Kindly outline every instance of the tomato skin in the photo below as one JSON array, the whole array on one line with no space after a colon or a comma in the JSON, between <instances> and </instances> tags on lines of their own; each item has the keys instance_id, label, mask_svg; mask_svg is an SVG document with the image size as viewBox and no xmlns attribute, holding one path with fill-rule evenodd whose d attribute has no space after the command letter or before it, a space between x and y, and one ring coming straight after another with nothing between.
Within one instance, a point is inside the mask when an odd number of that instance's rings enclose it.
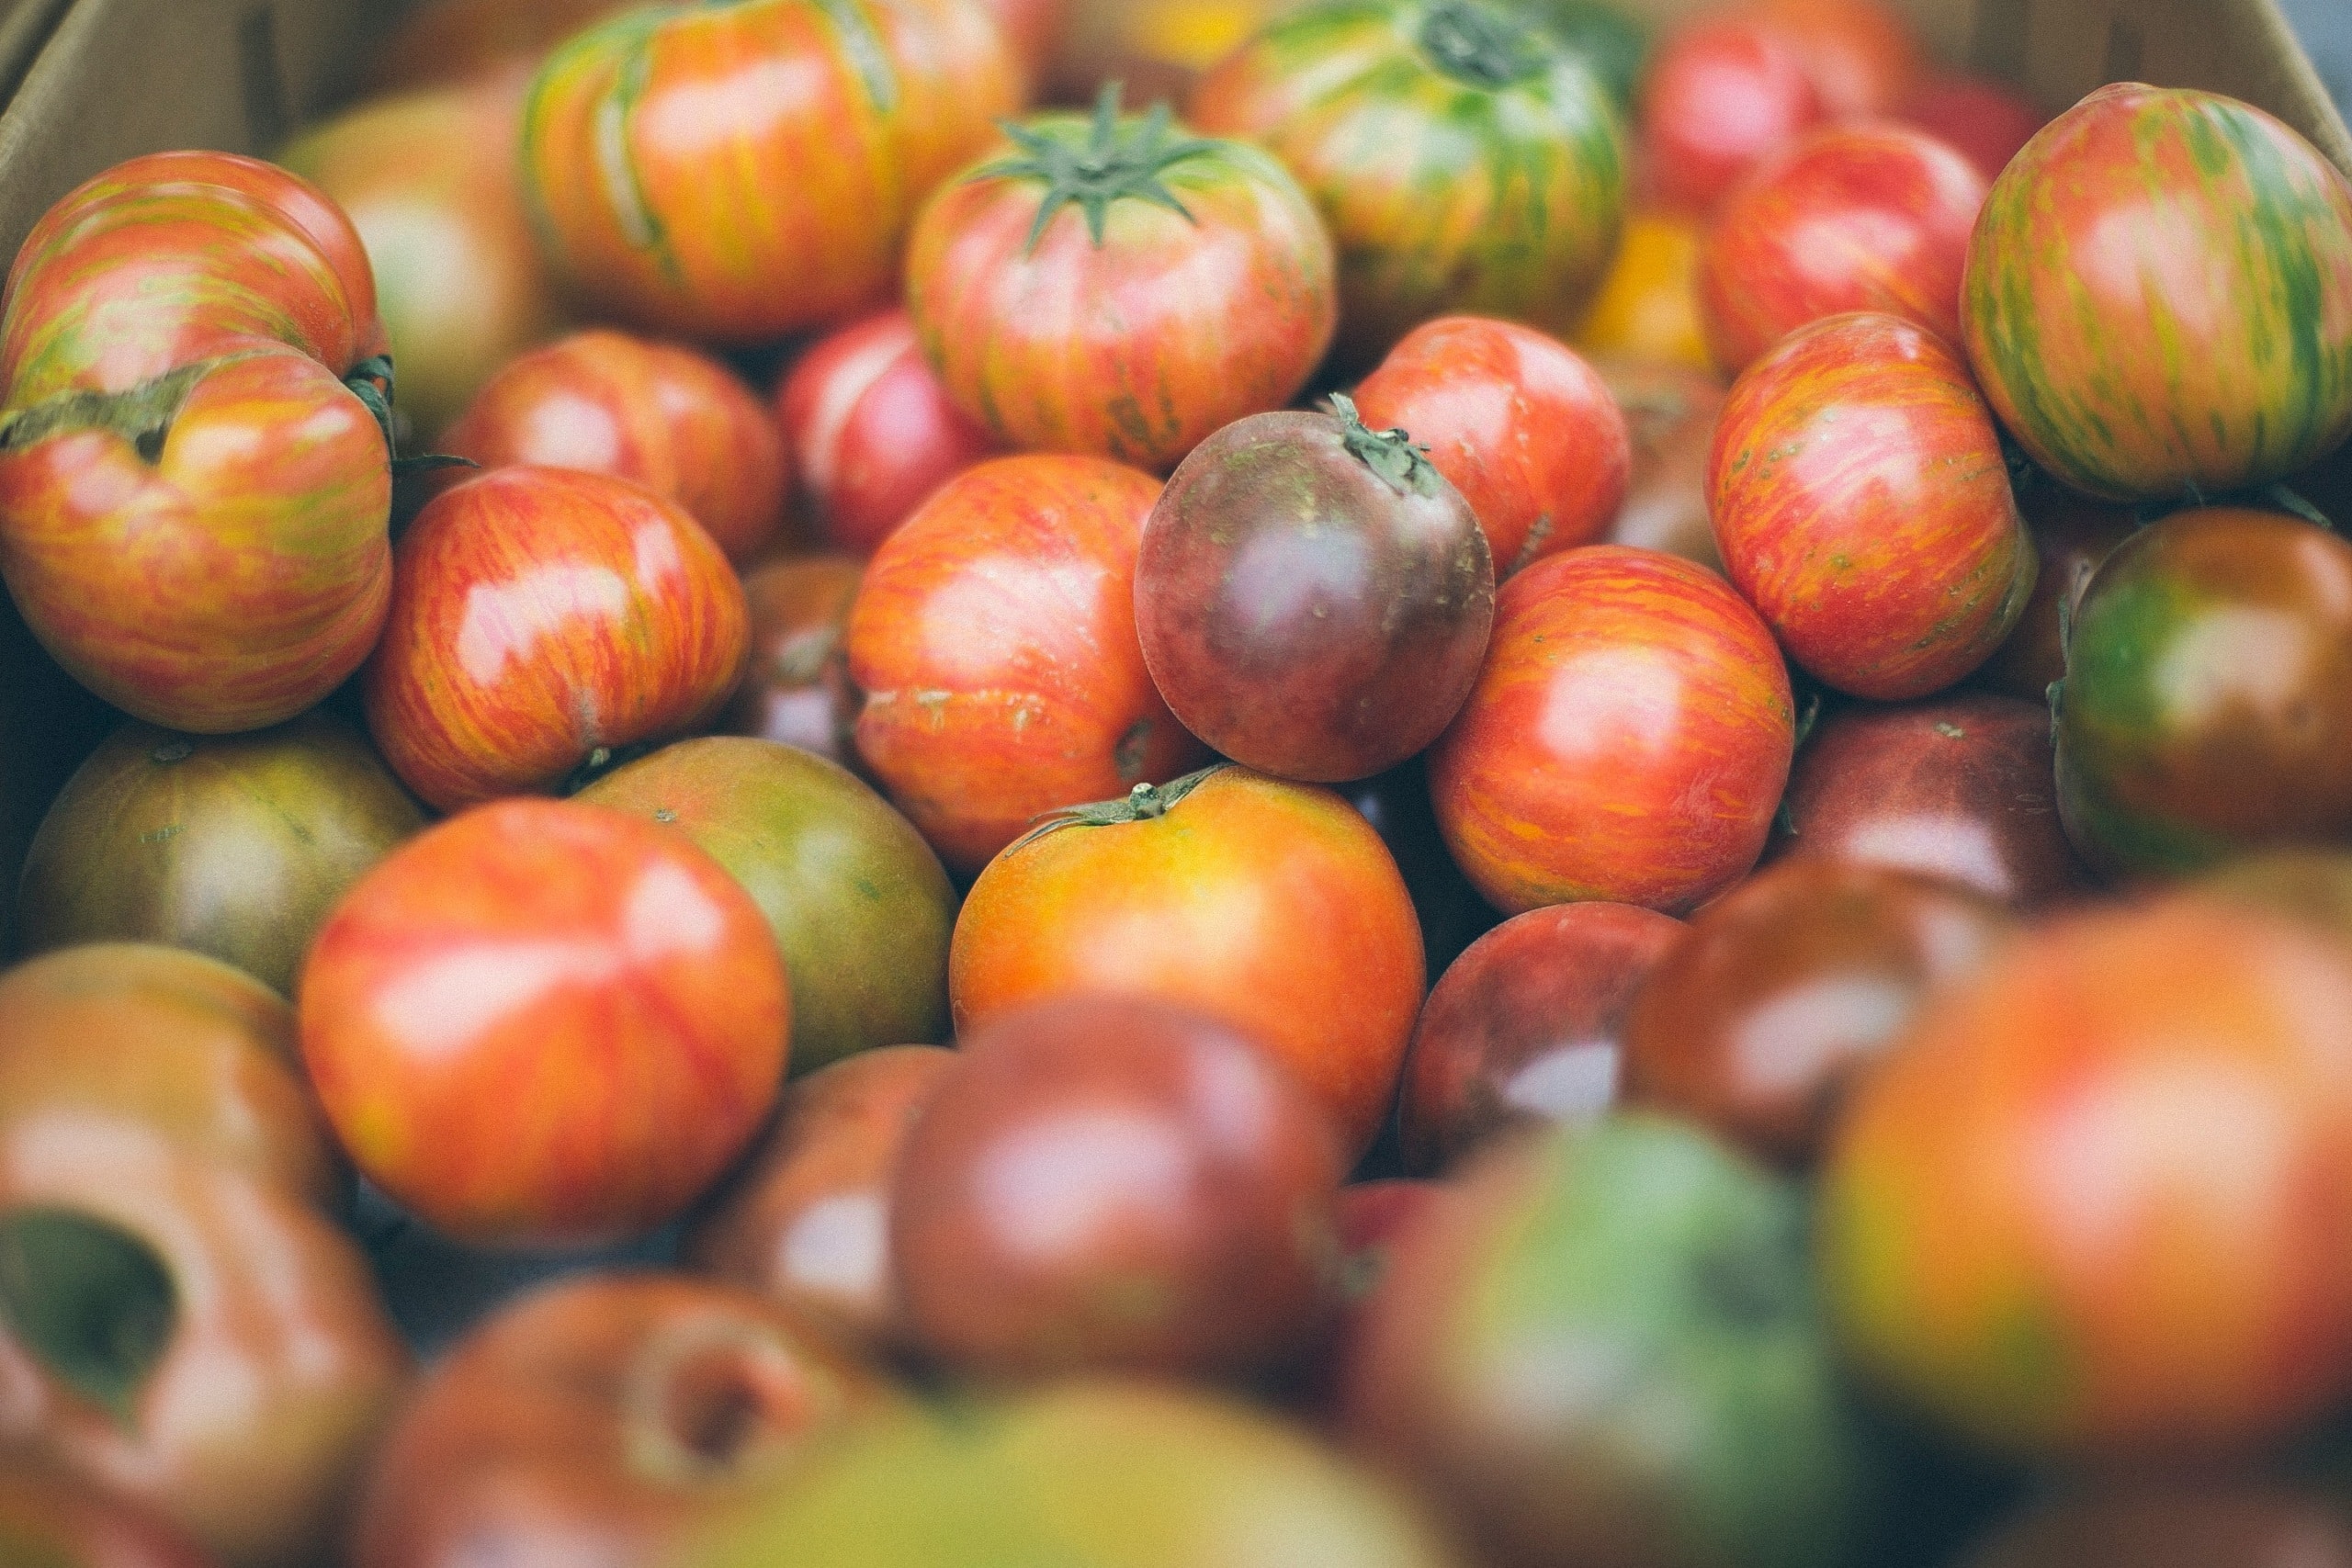
<instances>
[{"instance_id":1,"label":"tomato skin","mask_svg":"<svg viewBox=\"0 0 2352 1568\"><path fill-rule=\"evenodd\" d=\"M421 513L401 540L394 601L383 638L363 671L362 694L369 727L387 761L414 793L444 812L501 795L550 789L594 753L686 730L718 712L730 694L747 662L749 625L741 586L714 542L684 511L640 488L606 476L520 466L490 472L443 494Z\"/></svg>"},{"instance_id":2,"label":"tomato skin","mask_svg":"<svg viewBox=\"0 0 2352 1568\"><path fill-rule=\"evenodd\" d=\"M2064 636L2091 579L2109 554L2137 532L2141 522L2132 509L2093 502L2051 484L2041 484L2018 497L2040 559L2034 589L2009 637L1976 673L1975 683L2047 707L2049 687L2064 677Z\"/></svg>"},{"instance_id":3,"label":"tomato skin","mask_svg":"<svg viewBox=\"0 0 2352 1568\"><path fill-rule=\"evenodd\" d=\"M1691 19L1668 31L1653 57L1641 97L1640 131L1651 185L1663 206L1702 218L1774 154L1826 117L1826 109L1794 43L1765 19L1752 14L1725 14Z\"/></svg>"},{"instance_id":4,"label":"tomato skin","mask_svg":"<svg viewBox=\"0 0 2352 1568\"><path fill-rule=\"evenodd\" d=\"M839 320L876 302L888 290L909 226L923 197L988 141L990 122L1017 109L1022 82L1001 29L977 0L730 0L724 4L631 11L576 36L548 57L533 85L523 125L525 177L564 273L594 306L642 328L699 339L749 343Z\"/></svg>"},{"instance_id":5,"label":"tomato skin","mask_svg":"<svg viewBox=\"0 0 2352 1568\"><path fill-rule=\"evenodd\" d=\"M2272 1482L2220 1478L2132 1480L2049 1498L2012 1520L1962 1561L1962 1568L2211 1568L2218 1563L2238 1568L2352 1568L2352 1532L2333 1495Z\"/></svg>"},{"instance_id":6,"label":"tomato skin","mask_svg":"<svg viewBox=\"0 0 2352 1568\"><path fill-rule=\"evenodd\" d=\"M1727 389L1712 373L1702 374L1681 366L1609 361L1600 368L1626 415L1632 441L1633 461L1627 497L1607 536L1607 542L1665 551L1720 573L1723 566L1709 518L1706 479L1709 452Z\"/></svg>"},{"instance_id":7,"label":"tomato skin","mask_svg":"<svg viewBox=\"0 0 2352 1568\"><path fill-rule=\"evenodd\" d=\"M322 931L304 971L298 1010L303 1056L328 1115L360 1169L388 1193L452 1235L489 1245L582 1244L642 1234L681 1212L734 1160L764 1119L785 1074L790 1012L786 970L763 916L735 881L683 836L617 812L578 803L520 799L485 806L433 828L380 864L346 897ZM481 1002L482 975L499 975L497 1008Z\"/></svg>"},{"instance_id":8,"label":"tomato skin","mask_svg":"<svg viewBox=\"0 0 2352 1568\"><path fill-rule=\"evenodd\" d=\"M1696 281L1702 237L1701 227L1686 215L1639 208L1628 214L1620 248L1572 342L1583 353L1603 359L1683 367L1712 375L1715 367L1699 312Z\"/></svg>"},{"instance_id":9,"label":"tomato skin","mask_svg":"<svg viewBox=\"0 0 2352 1568\"><path fill-rule=\"evenodd\" d=\"M1516 324L1473 317L1446 317L1422 324L1402 339L1354 393L1364 423L1376 430L1403 427L1470 504L1488 539L1498 581L1544 555L1595 541L1607 531L1624 498L1633 460L1627 423L1601 377L1576 353L1547 335Z\"/></svg>"},{"instance_id":10,"label":"tomato skin","mask_svg":"<svg viewBox=\"0 0 2352 1568\"><path fill-rule=\"evenodd\" d=\"M848 640L851 680L866 696L854 730L858 754L952 869L976 873L1045 811L1125 794L1133 784L1181 773L1203 754L1154 689L1135 632L1134 572L1142 530L1160 487L1150 476L1099 458L1037 455L992 460L955 479L887 541L868 568L851 615Z\"/></svg>"},{"instance_id":11,"label":"tomato skin","mask_svg":"<svg viewBox=\"0 0 2352 1568\"><path fill-rule=\"evenodd\" d=\"M2096 497L2123 502L2222 493L2284 476L2312 462L2352 436L2352 185L2293 130L2254 107L2215 95L2122 84L2098 90L2036 135L1994 184L1970 248L1962 306L1968 355L1987 399L2029 456L2068 485Z\"/></svg>"},{"instance_id":12,"label":"tomato skin","mask_svg":"<svg viewBox=\"0 0 2352 1568\"><path fill-rule=\"evenodd\" d=\"M1446 313L1476 313L1519 320L1560 336L1573 330L1611 261L1622 226L1626 184L1625 134L1615 103L1597 75L1535 31L1521 28L1494 53L1509 68L1486 72L1450 62L1437 41L1496 27L1495 17L1444 0L1353 0L1279 17L1206 74L1191 96L1191 118L1206 131L1257 139L1295 171L1321 210L1338 248L1342 363L1372 365L1418 322Z\"/></svg>"},{"instance_id":13,"label":"tomato skin","mask_svg":"<svg viewBox=\"0 0 2352 1568\"><path fill-rule=\"evenodd\" d=\"M579 333L514 358L490 378L438 446L485 468L527 464L608 474L638 483L686 509L735 563L750 561L766 548L782 525L790 477L786 451L763 402L721 362L690 348L599 330Z\"/></svg>"},{"instance_id":14,"label":"tomato skin","mask_svg":"<svg viewBox=\"0 0 2352 1568\"><path fill-rule=\"evenodd\" d=\"M991 862L967 896L950 946L950 1001L959 1035L1023 1003L1077 994L1141 994L1204 1011L1263 1044L1323 1103L1351 1159L1366 1148L1391 1103L1426 979L1418 921L1396 866L1373 829L1333 793L1228 767L1214 773L1162 817L1102 828L1073 826L1043 835ZM1297 931L1317 932L1314 944L1301 945Z\"/></svg>"},{"instance_id":15,"label":"tomato skin","mask_svg":"<svg viewBox=\"0 0 2352 1568\"><path fill-rule=\"evenodd\" d=\"M1890 701L1927 695L1954 682L1991 657L2023 613L2039 565L2011 490L1998 433L1959 355L1928 332L1894 317L1865 313L1834 317L1798 331L1747 370L1732 390L1718 424L1709 465L1710 518L1728 574L1802 667L1826 683L1856 695Z\"/></svg>"},{"instance_id":16,"label":"tomato skin","mask_svg":"<svg viewBox=\"0 0 2352 1568\"><path fill-rule=\"evenodd\" d=\"M1461 713L1430 754L1430 787L1442 830L1458 863L1491 904L1514 914L1550 904L1602 898L1680 915L1731 885L1755 863L1787 776L1794 743L1794 715L1786 669L1764 623L1714 574L1673 557L1622 546L1592 546L1537 563L1501 590L1487 664Z\"/></svg>"},{"instance_id":17,"label":"tomato skin","mask_svg":"<svg viewBox=\"0 0 2352 1568\"><path fill-rule=\"evenodd\" d=\"M1895 1053L1859 1089L1835 1136L1824 1179L1817 1247L1826 1292L1851 1363L1947 1430L2004 1452L2046 1458L2243 1450L2335 1407L2352 1380L2352 969L2331 939L2257 912L2188 897L2050 923L1928 1010Z\"/></svg>"},{"instance_id":18,"label":"tomato skin","mask_svg":"<svg viewBox=\"0 0 2352 1568\"><path fill-rule=\"evenodd\" d=\"M534 68L553 47L594 21L631 6L635 0L438 0L414 7L368 62L366 78L370 93L390 93L426 88Z\"/></svg>"},{"instance_id":19,"label":"tomato skin","mask_svg":"<svg viewBox=\"0 0 2352 1568\"><path fill-rule=\"evenodd\" d=\"M68 1568L212 1568L190 1541L143 1508L70 1473L12 1453L7 1470L0 1472L0 1561Z\"/></svg>"},{"instance_id":20,"label":"tomato skin","mask_svg":"<svg viewBox=\"0 0 2352 1568\"><path fill-rule=\"evenodd\" d=\"M1896 112L1898 118L1928 132L1966 155L1988 182L1997 179L2011 160L2046 123L2047 117L2012 89L1995 80L1964 73L1932 73Z\"/></svg>"},{"instance_id":21,"label":"tomato skin","mask_svg":"<svg viewBox=\"0 0 2352 1568\"><path fill-rule=\"evenodd\" d=\"M862 698L849 680L846 649L848 622L864 573L861 563L837 555L814 555L766 562L742 577L751 621L749 667L719 722L724 731L794 745L857 772L865 767L854 745L854 728Z\"/></svg>"},{"instance_id":22,"label":"tomato skin","mask_svg":"<svg viewBox=\"0 0 2352 1568\"><path fill-rule=\"evenodd\" d=\"M1764 0L1756 12L1795 48L1829 118L1841 120L1891 115L1912 98L1923 67L1919 44L1903 17L1879 0Z\"/></svg>"}]
</instances>

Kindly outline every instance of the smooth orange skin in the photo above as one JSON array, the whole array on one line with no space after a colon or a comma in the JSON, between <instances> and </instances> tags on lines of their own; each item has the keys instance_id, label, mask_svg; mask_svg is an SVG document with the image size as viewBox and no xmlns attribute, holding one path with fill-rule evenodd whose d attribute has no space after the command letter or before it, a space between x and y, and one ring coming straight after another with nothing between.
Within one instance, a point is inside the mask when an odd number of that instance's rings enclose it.
<instances>
[{"instance_id":1,"label":"smooth orange skin","mask_svg":"<svg viewBox=\"0 0 2352 1568\"><path fill-rule=\"evenodd\" d=\"M1111 827L1069 827L1039 838L989 863L966 900L950 949L949 998L959 1036L1021 1004L1078 994L1142 994L1202 1010L1265 1045L1326 1109L1350 1160L1364 1151L1392 1104L1426 979L1419 924L1400 874L1376 832L1333 792L1227 767L1212 775L1162 818Z\"/></svg>"},{"instance_id":2,"label":"smooth orange skin","mask_svg":"<svg viewBox=\"0 0 2352 1568\"><path fill-rule=\"evenodd\" d=\"M1674 556L1609 544L1569 552L1531 567L1501 590L1487 664L1462 711L1428 757L1432 802L1448 850L1487 901L1511 914L1557 903L1603 899L1681 915L1732 885L1756 863L1794 753L1794 716L1786 668L1762 621L1714 574Z\"/></svg>"},{"instance_id":3,"label":"smooth orange skin","mask_svg":"<svg viewBox=\"0 0 2352 1568\"><path fill-rule=\"evenodd\" d=\"M1713 375L1715 367L1700 316L1696 283L1703 230L1695 220L1672 211L1637 209L1628 214L1620 249L1572 343L1588 355L1682 367Z\"/></svg>"},{"instance_id":4,"label":"smooth orange skin","mask_svg":"<svg viewBox=\"0 0 2352 1568\"><path fill-rule=\"evenodd\" d=\"M989 461L954 479L885 542L867 568L848 623L849 675L866 698L855 726L856 750L950 868L973 874L1048 810L1123 795L1137 783L1166 781L1204 754L1165 706L1147 671L1135 626L1134 574L1144 524L1161 489L1152 476L1100 458L1038 455Z\"/></svg>"},{"instance_id":5,"label":"smooth orange skin","mask_svg":"<svg viewBox=\"0 0 2352 1568\"><path fill-rule=\"evenodd\" d=\"M592 305L641 327L698 339L751 343L839 320L880 301L893 282L908 229L923 197L990 140L992 122L1020 108L1023 73L1000 27L978 0L842 0L866 28L874 68L889 82L886 105L865 80L866 60L813 0L741 0L735 4L636 10L574 38L548 58L532 89L523 129L526 179L562 269Z\"/></svg>"},{"instance_id":6,"label":"smooth orange skin","mask_svg":"<svg viewBox=\"0 0 2352 1568\"><path fill-rule=\"evenodd\" d=\"M2053 922L1928 1010L1856 1094L1837 1133L1824 1179L1819 1248L1826 1296L1858 1370L1947 1428L2011 1454L2078 1459L2188 1450L2234 1452L2288 1432L2339 1404L2352 1382L2352 972L2340 943L2249 908L2186 897Z\"/></svg>"},{"instance_id":7,"label":"smooth orange skin","mask_svg":"<svg viewBox=\"0 0 2352 1568\"><path fill-rule=\"evenodd\" d=\"M362 694L369 728L389 765L413 792L444 812L499 795L551 789L599 749L613 749L689 730L721 709L747 665L750 619L741 582L710 536L680 508L630 483L602 475L518 465L465 482L429 503L401 539L391 608L382 639L362 672Z\"/></svg>"},{"instance_id":8,"label":"smooth orange skin","mask_svg":"<svg viewBox=\"0 0 2352 1568\"><path fill-rule=\"evenodd\" d=\"M351 891L320 933L303 974L298 1008L302 1055L330 1121L364 1175L448 1235L488 1245L583 1245L641 1234L680 1213L729 1166L770 1111L785 1074L790 1018L787 976L764 917L738 884L691 842L652 822L579 803L512 799L458 816L402 846Z\"/></svg>"},{"instance_id":9,"label":"smooth orange skin","mask_svg":"<svg viewBox=\"0 0 2352 1568\"><path fill-rule=\"evenodd\" d=\"M1499 580L1546 555L1596 541L1608 530L1625 497L1633 461L1628 423L1600 376L1574 351L1535 329L1479 317L1450 316L1428 322L1406 335L1354 392L1361 416L1373 430L1403 427L1468 502L1487 538Z\"/></svg>"},{"instance_id":10,"label":"smooth orange skin","mask_svg":"<svg viewBox=\"0 0 2352 1568\"><path fill-rule=\"evenodd\" d=\"M492 376L439 443L439 450L472 459L485 468L527 464L605 473L638 483L686 509L737 564L753 559L772 542L783 522L789 476L783 437L763 401L721 362L697 351L605 329L576 333L517 357Z\"/></svg>"},{"instance_id":11,"label":"smooth orange skin","mask_svg":"<svg viewBox=\"0 0 2352 1568\"><path fill-rule=\"evenodd\" d=\"M2022 615L2039 572L2039 557L2017 506L1994 418L1956 350L1921 327L1888 315L1862 313L1830 318L1798 331L1747 370L1733 389L1717 425L1707 479L1711 522L1728 576L1773 629L1794 661L1828 685L1872 700L1902 701L1939 692L1978 668L2000 647Z\"/></svg>"}]
</instances>

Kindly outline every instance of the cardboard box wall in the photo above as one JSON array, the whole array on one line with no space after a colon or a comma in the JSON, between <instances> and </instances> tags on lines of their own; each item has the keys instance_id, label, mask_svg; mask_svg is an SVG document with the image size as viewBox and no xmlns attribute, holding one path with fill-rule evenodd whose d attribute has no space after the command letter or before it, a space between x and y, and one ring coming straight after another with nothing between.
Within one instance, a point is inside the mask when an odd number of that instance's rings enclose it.
<instances>
[{"instance_id":1,"label":"cardboard box wall","mask_svg":"<svg viewBox=\"0 0 2352 1568\"><path fill-rule=\"evenodd\" d=\"M401 0L0 0L0 257L10 257L41 211L81 180L129 156L177 146L264 152L346 92L367 51L406 8ZM1916 22L1935 54L2016 83L2052 113L2107 81L2137 80L2230 93L2279 115L2352 175L2352 140L2274 0L1893 0ZM0 956L8 952L17 873L29 835L65 775L119 718L65 677L31 639L11 605L0 602ZM1661 20L1708 7L1721 0L1615 0L1629 10ZM1075 0L1098 8L1118 0Z\"/></svg>"}]
</instances>

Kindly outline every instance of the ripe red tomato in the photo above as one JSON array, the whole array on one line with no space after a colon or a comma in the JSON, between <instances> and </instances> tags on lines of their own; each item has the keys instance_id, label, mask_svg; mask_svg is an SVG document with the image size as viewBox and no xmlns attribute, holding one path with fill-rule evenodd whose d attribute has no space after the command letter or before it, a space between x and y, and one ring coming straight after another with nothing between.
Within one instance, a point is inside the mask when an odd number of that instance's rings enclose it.
<instances>
[{"instance_id":1,"label":"ripe red tomato","mask_svg":"<svg viewBox=\"0 0 2352 1568\"><path fill-rule=\"evenodd\" d=\"M469 811L413 840L354 887L323 928L304 971L298 1008L303 1056L331 1122L361 1170L389 1194L453 1236L492 1245L578 1245L641 1234L677 1214L734 1161L765 1118L784 1076L790 1019L786 970L765 919L748 894L684 836L621 813L571 802L512 799Z\"/></svg>"},{"instance_id":2,"label":"ripe red tomato","mask_svg":"<svg viewBox=\"0 0 2352 1568\"><path fill-rule=\"evenodd\" d=\"M1509 912L1590 898L1632 903L1679 915L1702 903L1748 872L1762 848L1794 750L1794 715L1787 672L1767 626L1715 574L1676 558L1623 546L1592 546L1537 563L1501 590L1487 665L1460 715L1429 756L1431 795L1448 847L1487 899Z\"/></svg>"},{"instance_id":3,"label":"ripe red tomato","mask_svg":"<svg viewBox=\"0 0 2352 1568\"><path fill-rule=\"evenodd\" d=\"M989 462L954 479L886 542L867 570L849 622L850 678L866 697L854 731L859 754L952 869L975 873L1044 812L1122 794L1137 783L1170 776L1202 754L1154 689L1135 630L1134 583L1138 541L1160 486L1149 475L1097 458L1031 455Z\"/></svg>"},{"instance_id":4,"label":"ripe red tomato","mask_svg":"<svg viewBox=\"0 0 2352 1568\"><path fill-rule=\"evenodd\" d=\"M600 330L579 333L520 356L497 370L438 445L487 468L526 464L603 473L632 480L686 509L735 563L752 560L767 547L782 524L790 477L784 443L763 400L719 361L689 348Z\"/></svg>"},{"instance_id":5,"label":"ripe red tomato","mask_svg":"<svg viewBox=\"0 0 2352 1568\"><path fill-rule=\"evenodd\" d=\"M1307 380L1330 342L1336 314L1332 249L1307 196L1276 159L1246 143L1186 137L1159 109L1146 117L1119 117L1115 85L1089 118L1069 114L1042 117L1010 131L1015 142L942 191L918 220L907 258L908 304L926 354L956 406L1012 447L1096 455L1165 471L1211 432L1238 418L1283 406Z\"/></svg>"},{"instance_id":6,"label":"ripe red tomato","mask_svg":"<svg viewBox=\"0 0 2352 1568\"><path fill-rule=\"evenodd\" d=\"M748 615L741 584L710 536L679 508L634 485L599 474L514 466L467 481L431 502L401 539L393 606L383 638L363 672L362 693L370 728L388 762L413 791L444 811L500 795L551 788L596 754L686 730L719 710L743 671L748 649Z\"/></svg>"},{"instance_id":7,"label":"ripe red tomato","mask_svg":"<svg viewBox=\"0 0 2352 1568\"><path fill-rule=\"evenodd\" d=\"M842 328L819 343L797 364L777 390L775 407L803 494L822 536L844 552L866 558L946 479L984 459L996 446L989 432L958 412L921 351L912 321L903 310L893 308Z\"/></svg>"},{"instance_id":8,"label":"ripe red tomato","mask_svg":"<svg viewBox=\"0 0 2352 1568\"><path fill-rule=\"evenodd\" d=\"M750 343L842 319L881 299L893 281L909 225L925 195L987 142L990 122L1017 109L1022 74L994 18L975 0L741 0L734 4L639 8L577 35L548 58L533 86L523 128L525 177L560 267L592 303L639 326L698 338Z\"/></svg>"},{"instance_id":9,"label":"ripe red tomato","mask_svg":"<svg viewBox=\"0 0 2352 1568\"><path fill-rule=\"evenodd\" d=\"M1963 73L1932 73L1897 112L1900 119L1917 126L1964 153L1988 182L1996 179L2046 121L2046 117L2016 91L1992 79Z\"/></svg>"},{"instance_id":10,"label":"ripe red tomato","mask_svg":"<svg viewBox=\"0 0 2352 1568\"><path fill-rule=\"evenodd\" d=\"M1627 423L1604 380L1577 355L1542 332L1501 321L1458 315L1427 322L1406 336L1353 394L1363 422L1374 430L1403 428L1469 503L1490 545L1498 582L1542 556L1596 541L1607 531L1626 494L1633 456Z\"/></svg>"},{"instance_id":11,"label":"ripe red tomato","mask_svg":"<svg viewBox=\"0 0 2352 1568\"><path fill-rule=\"evenodd\" d=\"M1917 39L1904 17L1879 0L1761 0L1753 14L1768 21L1796 51L1829 118L1841 120L1885 116L1895 112L1914 96L1924 65Z\"/></svg>"},{"instance_id":12,"label":"ripe red tomato","mask_svg":"<svg viewBox=\"0 0 2352 1568\"><path fill-rule=\"evenodd\" d=\"M1998 431L1957 352L1920 327L1891 316L1865 313L1834 317L1800 330L1749 368L1734 387L1717 426L1707 477L1712 524L1729 576L1804 670L1841 691L1884 701L1921 696L1951 685L1985 661L2011 632L2033 587L2039 562L2012 493Z\"/></svg>"},{"instance_id":13,"label":"ripe red tomato","mask_svg":"<svg viewBox=\"0 0 2352 1568\"><path fill-rule=\"evenodd\" d=\"M1708 214L1736 186L1827 114L1818 91L1794 42L1766 20L1751 14L1725 13L1693 18L1668 31L1653 57L1641 96L1641 136L1648 180L1662 204L1697 215Z\"/></svg>"}]
</instances>

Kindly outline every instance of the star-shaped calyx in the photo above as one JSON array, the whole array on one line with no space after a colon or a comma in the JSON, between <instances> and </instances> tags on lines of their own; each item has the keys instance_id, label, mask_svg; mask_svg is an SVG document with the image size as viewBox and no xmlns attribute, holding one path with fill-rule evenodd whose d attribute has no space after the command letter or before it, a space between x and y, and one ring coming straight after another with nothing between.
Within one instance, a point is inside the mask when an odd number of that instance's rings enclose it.
<instances>
[{"instance_id":1,"label":"star-shaped calyx","mask_svg":"<svg viewBox=\"0 0 2352 1568\"><path fill-rule=\"evenodd\" d=\"M1066 206L1076 205L1083 211L1093 244L1102 246L1108 209L1120 199L1138 198L1170 209L1191 222L1198 221L1160 179L1171 164L1215 151L1220 143L1205 139L1170 140L1174 123L1165 103L1156 104L1145 117L1121 117L1122 84L1114 82L1102 90L1090 128L1082 132L1066 121L1001 127L1025 156L995 162L976 172L972 178L1021 178L1043 180L1047 187L1026 243L1032 254L1051 222Z\"/></svg>"},{"instance_id":2,"label":"star-shaped calyx","mask_svg":"<svg viewBox=\"0 0 2352 1568\"><path fill-rule=\"evenodd\" d=\"M1342 423L1341 444L1349 453L1368 466L1399 494L1412 493L1426 496L1437 494L1439 473L1425 455L1428 448L1415 445L1402 428L1375 433L1363 423L1351 397L1335 392L1329 400L1336 417Z\"/></svg>"}]
</instances>

